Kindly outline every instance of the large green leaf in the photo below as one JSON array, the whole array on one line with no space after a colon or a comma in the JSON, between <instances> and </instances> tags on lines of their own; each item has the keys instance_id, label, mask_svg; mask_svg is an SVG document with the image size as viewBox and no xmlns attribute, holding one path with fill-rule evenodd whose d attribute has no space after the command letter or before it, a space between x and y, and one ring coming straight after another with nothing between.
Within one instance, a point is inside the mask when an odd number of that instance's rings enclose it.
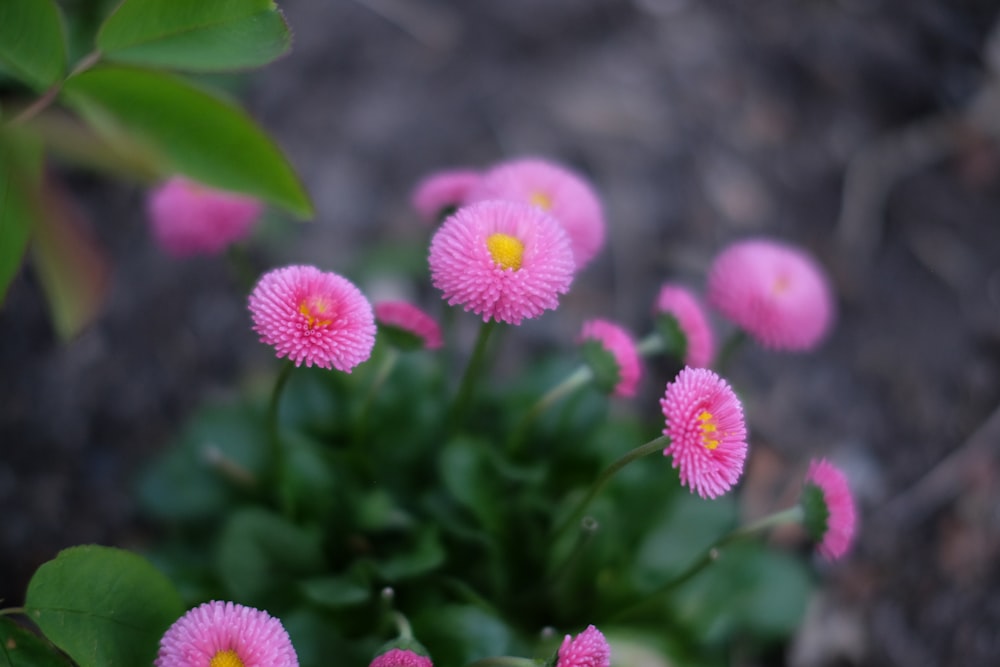
<instances>
[{"instance_id":1,"label":"large green leaf","mask_svg":"<svg viewBox=\"0 0 1000 667\"><path fill-rule=\"evenodd\" d=\"M90 231L82 213L65 191L51 179L43 185L43 202L40 215L36 221L32 251L34 266L46 295L54 326L61 338L68 339L76 335L97 316L104 303L110 282L110 269L103 251Z\"/></svg>"},{"instance_id":2,"label":"large green leaf","mask_svg":"<svg viewBox=\"0 0 1000 667\"><path fill-rule=\"evenodd\" d=\"M54 560L42 565L31 579L27 591L25 609L47 638L66 653L81 667L126 667L151 664L156 655L159 640L165 631L184 611L180 596L169 580L146 560L137 555L123 550L91 545L71 548L63 551Z\"/></svg>"},{"instance_id":3,"label":"large green leaf","mask_svg":"<svg viewBox=\"0 0 1000 667\"><path fill-rule=\"evenodd\" d=\"M126 0L104 23L97 37L97 46L107 60L196 71L215 71L255 67L268 63L286 52L290 45L290 33L284 19L271 0L222 0L211 2L204 0Z\"/></svg>"},{"instance_id":4,"label":"large green leaf","mask_svg":"<svg viewBox=\"0 0 1000 667\"><path fill-rule=\"evenodd\" d=\"M65 100L74 107L109 141L126 149L127 140L144 147L159 166L164 175L179 172L195 180L218 188L245 193L284 207L296 215L307 217L312 214L312 206L298 178L278 147L240 108L169 74L129 67L105 66L88 70L70 78L62 89Z\"/></svg>"},{"instance_id":5,"label":"large green leaf","mask_svg":"<svg viewBox=\"0 0 1000 667\"><path fill-rule=\"evenodd\" d=\"M39 216L39 180L41 167L42 145L28 136L6 132L0 134L0 303L19 268L35 221Z\"/></svg>"},{"instance_id":6,"label":"large green leaf","mask_svg":"<svg viewBox=\"0 0 1000 667\"><path fill-rule=\"evenodd\" d=\"M16 624L8 618L0 617L0 667L70 667L69 660L43 639Z\"/></svg>"},{"instance_id":7,"label":"large green leaf","mask_svg":"<svg viewBox=\"0 0 1000 667\"><path fill-rule=\"evenodd\" d=\"M14 75L35 89L42 90L56 83L64 73L66 56L63 32L58 10L53 0L1 0L0 5L0 63Z\"/></svg>"}]
</instances>

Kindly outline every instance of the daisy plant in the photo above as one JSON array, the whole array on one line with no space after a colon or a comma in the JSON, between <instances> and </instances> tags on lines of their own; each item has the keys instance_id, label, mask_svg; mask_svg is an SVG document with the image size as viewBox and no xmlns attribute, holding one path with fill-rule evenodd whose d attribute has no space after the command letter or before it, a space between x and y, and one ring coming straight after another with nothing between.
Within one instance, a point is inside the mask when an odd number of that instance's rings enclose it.
<instances>
[{"instance_id":1,"label":"daisy plant","mask_svg":"<svg viewBox=\"0 0 1000 667\"><path fill-rule=\"evenodd\" d=\"M381 282L363 255L357 267L292 264L259 271L245 297L247 336L259 338L258 366L233 393L200 407L137 482L138 503L155 536L140 554L112 547L74 546L38 568L22 606L0 610L0 662L28 666L315 667L331 664L384 667L617 667L654 655L653 664L724 665L735 645L745 658L789 639L803 615L814 577L807 560L760 539L777 525L796 524L827 561L846 557L857 530L857 509L845 474L823 458L805 472L800 503L761 518L740 520L739 498L753 448L752 417L729 380L697 288L667 277L646 320L622 323L602 313L561 312L574 283L602 251L606 235L602 202L584 173L551 160L533 157L431 172L411 193L414 223L427 263L416 276L397 267ZM787 242L752 238L725 246L705 272L706 302L730 325L773 352L813 350L830 332L834 315L832 292L817 262ZM86 113L104 103L127 117L103 92L136 80L136 68L104 65L104 59L184 59L167 30L197 17L223 48L244 33L263 34L275 20L270 1L207 2L222 14L204 17L200 2L125 0L98 36L100 62L64 82L62 65L35 82ZM162 178L148 205L154 232L168 253L214 253L248 234L268 197L238 178L200 179L194 164L183 177ZM535 320L579 317L575 336L556 337ZM10 0L28 14L48 0ZM200 43L199 30L189 25L181 42ZM162 21L160 40L127 31L147 31ZM13 15L0 8L0 39ZM388 283L400 293L372 299ZM223 6L246 11L222 20ZM42 111L21 110L25 122Z\"/></svg>"}]
</instances>

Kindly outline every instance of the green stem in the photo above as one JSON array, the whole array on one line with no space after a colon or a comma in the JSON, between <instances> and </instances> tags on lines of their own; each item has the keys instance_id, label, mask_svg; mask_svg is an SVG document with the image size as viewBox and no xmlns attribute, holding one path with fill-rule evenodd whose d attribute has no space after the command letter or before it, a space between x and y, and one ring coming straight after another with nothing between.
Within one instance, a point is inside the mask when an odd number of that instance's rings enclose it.
<instances>
[{"instance_id":1,"label":"green stem","mask_svg":"<svg viewBox=\"0 0 1000 667\"><path fill-rule=\"evenodd\" d=\"M654 331L641 340L637 345L637 351L640 356L649 356L663 352L666 348L662 337L658 332Z\"/></svg>"},{"instance_id":2,"label":"green stem","mask_svg":"<svg viewBox=\"0 0 1000 667\"><path fill-rule=\"evenodd\" d=\"M519 657L509 656L496 656L478 660L468 664L466 667L538 667L543 664L542 661Z\"/></svg>"},{"instance_id":3,"label":"green stem","mask_svg":"<svg viewBox=\"0 0 1000 667\"><path fill-rule=\"evenodd\" d=\"M397 610L392 610L392 618L398 632L399 639L406 640L412 640L413 636L412 627L407 618L402 613Z\"/></svg>"},{"instance_id":4,"label":"green stem","mask_svg":"<svg viewBox=\"0 0 1000 667\"><path fill-rule=\"evenodd\" d=\"M797 505L764 517L731 532L710 545L700 557L680 573L666 582L639 602L611 616L613 621L620 621L661 601L668 594L691 579L712 563L719 559L723 548L735 542L750 538L775 526L801 522L804 514L801 506Z\"/></svg>"},{"instance_id":5,"label":"green stem","mask_svg":"<svg viewBox=\"0 0 1000 667\"><path fill-rule=\"evenodd\" d=\"M0 609L0 616L7 615L13 615L18 614L27 615L27 610L22 607L11 607Z\"/></svg>"},{"instance_id":6,"label":"green stem","mask_svg":"<svg viewBox=\"0 0 1000 667\"><path fill-rule=\"evenodd\" d=\"M714 362L712 365L719 373L723 373L726 368L735 354L745 343L748 339L747 334L741 329L736 329L726 341L718 353Z\"/></svg>"},{"instance_id":7,"label":"green stem","mask_svg":"<svg viewBox=\"0 0 1000 667\"><path fill-rule=\"evenodd\" d=\"M399 350L393 347L388 347L372 381L362 405L355 432L355 438L356 444L363 441L367 430L368 419L377 395L395 367L400 357Z\"/></svg>"},{"instance_id":8,"label":"green stem","mask_svg":"<svg viewBox=\"0 0 1000 667\"><path fill-rule=\"evenodd\" d=\"M267 416L268 441L270 451L272 479L276 487L280 487L284 474L285 458L280 436L279 419L280 400L292 371L295 367L293 363L289 361L284 364L277 377L270 399ZM286 511L290 511L290 499L284 498L279 489L279 496Z\"/></svg>"},{"instance_id":9,"label":"green stem","mask_svg":"<svg viewBox=\"0 0 1000 667\"><path fill-rule=\"evenodd\" d=\"M573 547L567 556L555 570L548 588L553 595L558 587L567 579L580 559L592 542L599 529L599 524L593 517L585 516L581 522L581 530Z\"/></svg>"},{"instance_id":10,"label":"green stem","mask_svg":"<svg viewBox=\"0 0 1000 667\"><path fill-rule=\"evenodd\" d=\"M581 365L556 386L551 389L537 401L524 415L515 429L508 443L507 449L509 454L513 454L518 450L528 429L540 415L558 401L593 379L593 372L588 365Z\"/></svg>"},{"instance_id":11,"label":"green stem","mask_svg":"<svg viewBox=\"0 0 1000 667\"><path fill-rule=\"evenodd\" d=\"M570 514L564 520L553 533L552 543L556 543L562 535L576 520L584 511L589 504L610 479L620 470L633 461L657 451L661 451L669 445L670 441L668 436L660 436L628 452L604 469L590 488L587 494Z\"/></svg>"},{"instance_id":12,"label":"green stem","mask_svg":"<svg viewBox=\"0 0 1000 667\"><path fill-rule=\"evenodd\" d=\"M42 95L12 119L11 125L16 125L26 123L46 109L57 99L63 85L65 81L59 81L46 90ZM94 66L100 59L100 53L96 51L90 53L79 61L72 71L69 76L78 74Z\"/></svg>"},{"instance_id":13,"label":"green stem","mask_svg":"<svg viewBox=\"0 0 1000 667\"><path fill-rule=\"evenodd\" d=\"M480 329L474 349L466 368L452 407L452 419L455 423L464 416L473 393L477 381L483 370L485 364L487 344L490 336L498 324L497 320L490 320L483 323Z\"/></svg>"}]
</instances>

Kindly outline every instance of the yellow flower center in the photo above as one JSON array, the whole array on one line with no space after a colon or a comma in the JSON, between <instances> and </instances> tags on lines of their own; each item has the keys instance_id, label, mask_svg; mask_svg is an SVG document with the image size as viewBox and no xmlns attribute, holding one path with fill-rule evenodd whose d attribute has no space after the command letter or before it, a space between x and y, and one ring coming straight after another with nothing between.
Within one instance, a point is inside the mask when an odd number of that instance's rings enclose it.
<instances>
[{"instance_id":1,"label":"yellow flower center","mask_svg":"<svg viewBox=\"0 0 1000 667\"><path fill-rule=\"evenodd\" d=\"M331 324L333 320L329 318L323 318L322 316L327 315L330 308L329 304L325 300L320 297L311 297L300 302L299 312L306 317L309 329L314 329Z\"/></svg>"},{"instance_id":2,"label":"yellow flower center","mask_svg":"<svg viewBox=\"0 0 1000 667\"><path fill-rule=\"evenodd\" d=\"M717 426L711 413L704 409L698 416L698 420L702 423L699 425L702 431L702 443L704 447L710 450L714 450L718 447L720 442L717 436Z\"/></svg>"},{"instance_id":3,"label":"yellow flower center","mask_svg":"<svg viewBox=\"0 0 1000 667\"><path fill-rule=\"evenodd\" d=\"M209 663L209 667L245 667L244 663L235 651L231 649L218 652L214 655Z\"/></svg>"},{"instance_id":4,"label":"yellow flower center","mask_svg":"<svg viewBox=\"0 0 1000 667\"><path fill-rule=\"evenodd\" d=\"M501 233L494 233L487 238L487 247L494 262L504 269L512 269L516 271L521 268L524 246L522 242L513 236Z\"/></svg>"},{"instance_id":5,"label":"yellow flower center","mask_svg":"<svg viewBox=\"0 0 1000 667\"><path fill-rule=\"evenodd\" d=\"M550 210L552 206L552 198L543 192L533 192L528 201L533 205L538 207L546 211Z\"/></svg>"}]
</instances>

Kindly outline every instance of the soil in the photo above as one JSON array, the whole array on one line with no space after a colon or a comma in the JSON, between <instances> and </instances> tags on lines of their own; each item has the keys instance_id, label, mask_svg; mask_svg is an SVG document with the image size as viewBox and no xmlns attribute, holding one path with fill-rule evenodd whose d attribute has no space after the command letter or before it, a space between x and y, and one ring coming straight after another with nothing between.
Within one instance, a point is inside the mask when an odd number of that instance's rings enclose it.
<instances>
[{"instance_id":1,"label":"soil","mask_svg":"<svg viewBox=\"0 0 1000 667\"><path fill-rule=\"evenodd\" d=\"M1000 284L1000 38L992 37L1000 10L991 0L756 0L515 0L474 2L418 0L281 1L296 38L290 55L248 78L247 107L287 151L318 206L315 223L276 222L251 259L260 267L299 261L341 271L372 243L423 238L407 199L413 183L431 170L455 166L483 167L504 157L542 154L587 173L603 196L609 222L609 246L574 286L561 312L525 334L551 339L574 336L582 317L600 314L642 331L659 283L676 278L702 288L706 264L727 241L751 235L775 236L807 247L830 272L839 295L837 330L817 352L794 355L742 349L731 380L746 390L754 447L745 490L751 508L783 496L812 456L827 456L848 471L862 508L861 533L851 556L831 566L819 564L824 587L783 660L789 665L996 665L1000 652ZM246 372L269 368L270 357L248 329L243 287L217 259L169 260L154 247L146 229L140 188L66 170L62 175L114 267L107 305L95 323L70 343L58 342L48 321L36 276L30 266L15 280L0 316L0 599L18 605L31 570L67 545L90 542L139 547L156 532L136 514L132 486L135 470L163 448L195 405L230 393Z\"/></svg>"}]
</instances>

